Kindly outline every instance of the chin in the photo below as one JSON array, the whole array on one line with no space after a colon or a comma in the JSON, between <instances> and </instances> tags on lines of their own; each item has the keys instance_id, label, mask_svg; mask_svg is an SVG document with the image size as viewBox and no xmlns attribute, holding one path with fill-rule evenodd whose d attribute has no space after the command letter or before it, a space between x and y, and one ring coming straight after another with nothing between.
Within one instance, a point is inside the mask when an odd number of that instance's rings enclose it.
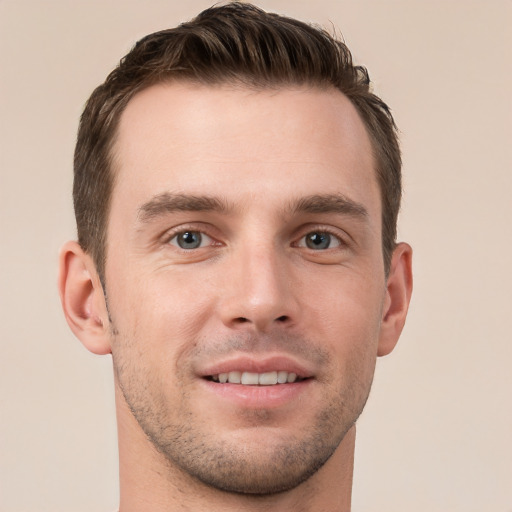
<instances>
[{"instance_id":1,"label":"chin","mask_svg":"<svg viewBox=\"0 0 512 512\"><path fill-rule=\"evenodd\" d=\"M287 429L256 427L242 429L220 436L210 431L204 432L195 427L175 429L172 439L152 439L155 446L173 467L178 468L184 475L192 478L211 488L231 493L260 496L276 494L292 490L306 481L318 471L333 455L353 423L349 422L340 422L338 416L328 414L319 419L309 428L298 429L294 432Z\"/></svg>"}]
</instances>

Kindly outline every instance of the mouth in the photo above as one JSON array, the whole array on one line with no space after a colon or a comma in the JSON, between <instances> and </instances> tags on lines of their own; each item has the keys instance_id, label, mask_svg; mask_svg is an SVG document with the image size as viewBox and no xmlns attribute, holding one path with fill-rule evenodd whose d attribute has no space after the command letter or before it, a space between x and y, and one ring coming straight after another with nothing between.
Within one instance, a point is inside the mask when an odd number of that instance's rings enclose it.
<instances>
[{"instance_id":1,"label":"mouth","mask_svg":"<svg viewBox=\"0 0 512 512\"><path fill-rule=\"evenodd\" d=\"M275 410L295 404L299 398L308 396L312 389L312 385L316 378L315 368L309 363L287 355L277 354L260 357L256 355L237 354L224 360L220 360L198 369L198 375L204 384L204 389L209 393L208 400L220 400L245 410Z\"/></svg>"},{"instance_id":2,"label":"mouth","mask_svg":"<svg viewBox=\"0 0 512 512\"><path fill-rule=\"evenodd\" d=\"M289 384L303 381L309 378L307 377L302 377L293 372L289 372L285 370L271 371L261 373L235 370L235 371L226 372L205 376L206 380L222 384L238 384L244 386L269 386Z\"/></svg>"}]
</instances>

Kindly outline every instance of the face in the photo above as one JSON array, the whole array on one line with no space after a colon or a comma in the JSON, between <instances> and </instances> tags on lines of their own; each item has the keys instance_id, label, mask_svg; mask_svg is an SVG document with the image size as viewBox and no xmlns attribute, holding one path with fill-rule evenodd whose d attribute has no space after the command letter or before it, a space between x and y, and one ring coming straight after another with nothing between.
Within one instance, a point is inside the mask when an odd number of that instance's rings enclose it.
<instances>
[{"instance_id":1,"label":"face","mask_svg":"<svg viewBox=\"0 0 512 512\"><path fill-rule=\"evenodd\" d=\"M318 470L332 455L361 412L370 390L379 340L386 291L381 242L381 208L370 143L362 123L351 103L335 90L297 89L255 91L222 87L212 88L183 84L152 86L132 99L122 117L115 149L116 179L109 220L106 277L116 384L142 430L175 470L223 490L250 493L269 493L294 488Z\"/></svg>"}]
</instances>

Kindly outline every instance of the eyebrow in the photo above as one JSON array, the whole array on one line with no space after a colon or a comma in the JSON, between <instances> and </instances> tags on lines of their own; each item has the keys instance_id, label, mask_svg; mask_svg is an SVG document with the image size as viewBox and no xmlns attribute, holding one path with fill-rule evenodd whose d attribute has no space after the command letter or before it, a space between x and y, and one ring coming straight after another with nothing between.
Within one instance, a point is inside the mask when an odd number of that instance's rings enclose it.
<instances>
[{"instance_id":1,"label":"eyebrow","mask_svg":"<svg viewBox=\"0 0 512 512\"><path fill-rule=\"evenodd\" d=\"M146 223L154 219L170 213L187 211L194 212L205 212L212 211L222 213L230 213L234 208L221 198L205 195L199 195L176 194L166 192L155 196L141 206L138 212L138 217L141 222ZM291 202L285 210L294 213L307 213L316 214L331 213L340 214L363 219L368 217L367 209L362 205L341 194L326 194L324 195L314 195L303 197Z\"/></svg>"},{"instance_id":2,"label":"eyebrow","mask_svg":"<svg viewBox=\"0 0 512 512\"><path fill-rule=\"evenodd\" d=\"M215 211L223 213L227 213L231 209L226 202L219 198L211 196L202 196L179 194L174 194L166 192L153 197L139 208L138 215L139 219L144 223L167 214L182 211Z\"/></svg>"},{"instance_id":3,"label":"eyebrow","mask_svg":"<svg viewBox=\"0 0 512 512\"><path fill-rule=\"evenodd\" d=\"M368 217L368 211L364 206L341 194L329 194L325 195L313 195L301 198L297 201L291 204L290 210L293 212L302 212L315 214L330 213L341 214L362 219Z\"/></svg>"}]
</instances>

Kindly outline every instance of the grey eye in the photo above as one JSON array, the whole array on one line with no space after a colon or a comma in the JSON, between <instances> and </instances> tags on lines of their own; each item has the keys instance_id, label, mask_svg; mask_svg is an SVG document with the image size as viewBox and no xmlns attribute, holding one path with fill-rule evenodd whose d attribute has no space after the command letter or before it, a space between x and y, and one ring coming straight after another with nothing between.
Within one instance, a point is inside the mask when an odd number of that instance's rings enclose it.
<instances>
[{"instance_id":1,"label":"grey eye","mask_svg":"<svg viewBox=\"0 0 512 512\"><path fill-rule=\"evenodd\" d=\"M210 238L197 231L185 231L178 234L171 239L170 243L177 246L182 249L195 249L200 247L203 243L203 238Z\"/></svg>"},{"instance_id":2,"label":"grey eye","mask_svg":"<svg viewBox=\"0 0 512 512\"><path fill-rule=\"evenodd\" d=\"M305 246L310 249L315 250L323 250L339 246L340 242L338 238L326 232L312 232L307 234L299 244L299 246Z\"/></svg>"}]
</instances>

